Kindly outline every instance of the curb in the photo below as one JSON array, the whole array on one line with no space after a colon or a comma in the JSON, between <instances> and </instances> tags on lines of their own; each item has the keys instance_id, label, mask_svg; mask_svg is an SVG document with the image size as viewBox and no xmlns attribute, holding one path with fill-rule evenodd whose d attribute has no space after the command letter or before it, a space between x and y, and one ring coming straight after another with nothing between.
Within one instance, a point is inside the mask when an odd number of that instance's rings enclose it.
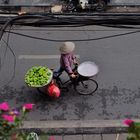
<instances>
[{"instance_id":1,"label":"curb","mask_svg":"<svg viewBox=\"0 0 140 140\"><path fill-rule=\"evenodd\" d=\"M61 134L70 135L89 134L106 134L123 133L127 133L127 126L123 124L123 120L61 120L55 121L57 120L52 120L50 121L24 121L23 124L24 124L20 129L27 131L33 131L37 133L44 133L56 135L63 135ZM134 121L140 122L140 120L136 119Z\"/></svg>"}]
</instances>

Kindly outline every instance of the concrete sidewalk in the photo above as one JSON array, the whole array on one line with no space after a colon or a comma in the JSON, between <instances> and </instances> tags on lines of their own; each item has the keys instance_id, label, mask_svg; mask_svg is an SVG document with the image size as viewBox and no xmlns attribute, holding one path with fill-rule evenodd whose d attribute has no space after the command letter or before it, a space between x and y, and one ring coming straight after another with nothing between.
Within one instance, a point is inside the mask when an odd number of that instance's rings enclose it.
<instances>
[{"instance_id":1,"label":"concrete sidewalk","mask_svg":"<svg viewBox=\"0 0 140 140\"><path fill-rule=\"evenodd\" d=\"M106 13L111 12L119 12L117 13L122 12L140 12L140 6L135 6L137 7L131 6L107 6L109 7L105 10L107 11L103 11ZM22 7L21 10L21 12L32 12L30 13L37 12L49 12L51 7L42 7L44 8L40 7L29 7L31 8L27 7Z\"/></svg>"},{"instance_id":2,"label":"concrete sidewalk","mask_svg":"<svg viewBox=\"0 0 140 140\"><path fill-rule=\"evenodd\" d=\"M131 12L129 13L134 12L140 12L140 6L132 7L134 6L130 7L132 6L117 6L111 7L112 6L108 7L109 8L105 11L108 12L119 12L117 13L122 12Z\"/></svg>"},{"instance_id":3,"label":"concrete sidewalk","mask_svg":"<svg viewBox=\"0 0 140 140\"><path fill-rule=\"evenodd\" d=\"M59 121L53 120L55 121L25 121L24 124L21 129L31 132L34 132L38 134L40 138L40 140L43 140L47 135L53 138L55 139L53 140L126 140L127 136L127 125L126 127L123 123L123 120L57 120ZM140 121L140 120L133 120L136 121Z\"/></svg>"}]
</instances>

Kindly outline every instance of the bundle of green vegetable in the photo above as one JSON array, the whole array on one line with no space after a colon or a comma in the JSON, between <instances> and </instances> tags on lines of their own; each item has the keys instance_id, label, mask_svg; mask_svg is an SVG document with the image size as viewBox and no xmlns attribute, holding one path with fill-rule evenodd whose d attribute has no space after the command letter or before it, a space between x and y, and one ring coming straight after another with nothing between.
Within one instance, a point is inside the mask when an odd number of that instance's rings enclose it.
<instances>
[{"instance_id":1,"label":"bundle of green vegetable","mask_svg":"<svg viewBox=\"0 0 140 140\"><path fill-rule=\"evenodd\" d=\"M51 70L49 68L41 66L35 66L28 70L25 76L25 82L28 86L33 87L41 87L47 85L52 79L53 74Z\"/></svg>"}]
</instances>

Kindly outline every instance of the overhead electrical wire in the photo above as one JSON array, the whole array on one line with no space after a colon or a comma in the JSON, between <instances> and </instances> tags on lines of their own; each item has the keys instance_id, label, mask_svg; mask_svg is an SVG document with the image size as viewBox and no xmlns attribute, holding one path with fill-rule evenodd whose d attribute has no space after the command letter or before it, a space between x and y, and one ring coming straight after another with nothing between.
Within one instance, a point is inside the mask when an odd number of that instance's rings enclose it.
<instances>
[{"instance_id":1,"label":"overhead electrical wire","mask_svg":"<svg viewBox=\"0 0 140 140\"><path fill-rule=\"evenodd\" d=\"M140 30L135 30L137 31L133 31L124 33L111 35L100 37L95 38L81 39L61 39L63 40L59 39L50 39L38 37L28 35L15 32L10 31L11 32L10 33L22 36L30 38L44 41L59 42L70 41L79 42L92 41L104 39L117 37L122 36L133 34L138 33L140 32ZM5 31L5 32L9 32L9 31Z\"/></svg>"},{"instance_id":2,"label":"overhead electrical wire","mask_svg":"<svg viewBox=\"0 0 140 140\"><path fill-rule=\"evenodd\" d=\"M1 69L4 64L4 62L5 60L8 47L7 45L6 46L3 57L3 61L0 66L0 72L1 70ZM8 32L7 39L6 43L7 41L7 44L8 44L10 36L10 33L11 27L10 25Z\"/></svg>"},{"instance_id":3,"label":"overhead electrical wire","mask_svg":"<svg viewBox=\"0 0 140 140\"><path fill-rule=\"evenodd\" d=\"M4 24L5 25L1 27L0 32L0 41L3 41L6 45L7 46L6 48L6 52L7 52L7 47L8 47L8 48L12 54L14 58L14 63L13 74L10 79L11 80L9 80L2 86L0 86L1 87L3 87L7 85L11 82L12 82L15 76L16 62L16 56L14 52L11 48L8 43L9 42L9 38L10 30L14 21L17 20L22 19L24 17L25 18L32 18L30 17L35 18L37 17L38 18L41 16L24 16L22 17L18 17L12 19L8 21ZM2 38L5 30L10 24L10 27L7 40L6 42L3 38L2 40ZM4 63L3 61L3 64L1 60L0 62L1 66L0 65L0 70L1 70ZM4 59L5 59L6 53L4 55Z\"/></svg>"},{"instance_id":4,"label":"overhead electrical wire","mask_svg":"<svg viewBox=\"0 0 140 140\"><path fill-rule=\"evenodd\" d=\"M88 13L86 18L86 16L82 17L83 16L72 16L70 17L69 15L64 17L62 15L62 17L58 15L47 15L43 16L39 15L24 15L13 18L12 17L10 22L14 24L21 25L36 26L41 27L45 26L46 27L64 27L80 25L78 26L98 25L107 24L109 25L112 24L116 25L121 24L132 25L140 25L140 17L138 16L125 16L121 15L117 16L102 16L92 17L92 15L88 16ZM24 22L24 20L30 19L34 17L35 18L36 16L36 21L32 21L32 20Z\"/></svg>"},{"instance_id":5,"label":"overhead electrical wire","mask_svg":"<svg viewBox=\"0 0 140 140\"><path fill-rule=\"evenodd\" d=\"M8 84L12 82L15 76L16 64L16 56L14 52L8 44L4 39L1 40L5 43L12 54L14 59L14 63L13 70L13 74L10 79L10 80L7 81L4 85L0 86L0 87L4 87L8 85Z\"/></svg>"},{"instance_id":6,"label":"overhead electrical wire","mask_svg":"<svg viewBox=\"0 0 140 140\"><path fill-rule=\"evenodd\" d=\"M38 18L42 18L42 16L40 15L23 15L21 16L15 17L9 20L1 27L0 32L0 40L1 40L5 30L10 24L13 25L15 21L22 20L20 19L25 19Z\"/></svg>"},{"instance_id":7,"label":"overhead electrical wire","mask_svg":"<svg viewBox=\"0 0 140 140\"><path fill-rule=\"evenodd\" d=\"M0 86L1 87L3 87L7 85L11 82L12 82L15 77L16 63L16 56L13 50L8 44L9 44L10 32L10 31L12 27L12 26L11 24L9 28L8 32L9 30L6 41L3 39L2 40L6 45L6 46L3 57L3 61L1 61L0 70L1 72L3 65L4 67L5 60L6 62L6 56L8 48L9 50L12 54L14 59L13 69L13 73L11 74L12 76L10 78L4 85Z\"/></svg>"},{"instance_id":8,"label":"overhead electrical wire","mask_svg":"<svg viewBox=\"0 0 140 140\"><path fill-rule=\"evenodd\" d=\"M2 69L3 65L4 66L6 59L6 55L8 50L9 48L9 50L13 55L15 57L14 52L11 48L12 47L8 46L10 35L10 31L12 26L10 26L8 31L9 31L7 36L7 40L5 42L2 38L2 40L6 45L5 52L4 50L3 58L1 58L0 69L0 73ZM14 66L13 73L10 79L9 81L8 79L8 81L4 86L8 84L14 79L15 75L16 59L14 58ZM2 60L3 60L3 61L2 62Z\"/></svg>"},{"instance_id":9,"label":"overhead electrical wire","mask_svg":"<svg viewBox=\"0 0 140 140\"><path fill-rule=\"evenodd\" d=\"M79 29L71 28L73 29L66 28L62 29L54 28L56 29L42 28L37 28L39 29L33 28L13 28L12 31L27 31L36 32L37 31L44 32L48 33L46 32L59 32L57 31L62 32L81 32L85 31L85 29L81 29L83 28ZM103 32L110 31L108 32L112 31L110 32L115 31L131 31L134 30L132 31L136 30L140 29L140 28L119 28L118 26L118 29L114 29L115 27L114 28L110 26L110 28L106 29L98 29L98 25L95 29L95 27L92 29L90 29L86 28L87 33L88 32L92 32L96 31ZM7 31L6 29L5 33ZM105 27L107 27L106 25Z\"/></svg>"}]
</instances>

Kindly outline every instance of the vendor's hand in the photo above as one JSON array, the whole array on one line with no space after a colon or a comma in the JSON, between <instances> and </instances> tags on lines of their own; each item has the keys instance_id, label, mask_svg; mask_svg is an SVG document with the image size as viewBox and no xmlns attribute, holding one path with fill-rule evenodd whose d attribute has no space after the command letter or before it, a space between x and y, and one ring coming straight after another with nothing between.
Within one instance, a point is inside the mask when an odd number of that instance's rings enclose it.
<instances>
[{"instance_id":1,"label":"vendor's hand","mask_svg":"<svg viewBox=\"0 0 140 140\"><path fill-rule=\"evenodd\" d=\"M78 64L79 63L74 63L74 67L75 65L77 68Z\"/></svg>"},{"instance_id":2,"label":"vendor's hand","mask_svg":"<svg viewBox=\"0 0 140 140\"><path fill-rule=\"evenodd\" d=\"M72 78L76 78L76 75L75 74L71 74L70 77Z\"/></svg>"}]
</instances>

